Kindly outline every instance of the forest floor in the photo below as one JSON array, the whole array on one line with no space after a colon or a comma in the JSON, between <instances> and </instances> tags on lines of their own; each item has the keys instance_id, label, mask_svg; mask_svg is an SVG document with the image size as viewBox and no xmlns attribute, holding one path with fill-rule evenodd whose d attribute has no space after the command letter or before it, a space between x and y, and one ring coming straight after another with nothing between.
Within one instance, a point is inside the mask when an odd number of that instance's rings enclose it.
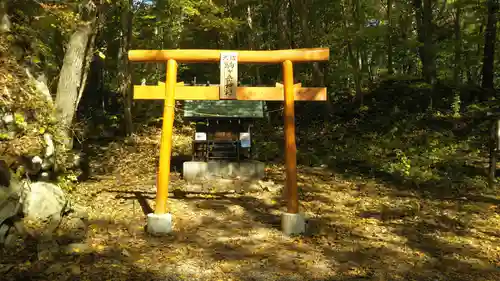
<instances>
[{"instance_id":1,"label":"forest floor","mask_svg":"<svg viewBox=\"0 0 500 281\"><path fill-rule=\"evenodd\" d=\"M222 192L216 188L210 192L193 193L175 192L169 199L169 207L174 219L174 233L165 237L152 237L144 232L146 214L154 208L154 189L158 137L158 133L150 135L142 135L127 143L114 143L99 147L92 166L95 173L90 180L78 184L72 196L76 202L86 207L89 214L88 229L80 241L70 241L74 247L72 252L59 255L52 261L38 260L35 253L28 247L21 247L7 256L4 251L0 260L2 280L323 280L500 280L500 198L476 195L458 198L439 198L420 195L413 191L364 178L347 180L326 168L299 167L300 200L302 209L308 220L307 233L299 237L285 237L280 231L280 215L285 210L281 195L284 178L284 168L276 165L268 166L266 179L250 188L231 192ZM174 171L172 178L172 190L181 189L185 184Z\"/></svg>"}]
</instances>

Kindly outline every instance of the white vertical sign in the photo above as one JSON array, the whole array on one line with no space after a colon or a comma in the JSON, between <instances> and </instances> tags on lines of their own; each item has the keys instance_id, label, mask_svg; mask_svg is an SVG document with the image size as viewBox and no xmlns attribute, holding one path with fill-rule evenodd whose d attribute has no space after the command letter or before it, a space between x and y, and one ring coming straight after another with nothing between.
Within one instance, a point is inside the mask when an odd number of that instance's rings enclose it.
<instances>
[{"instance_id":1,"label":"white vertical sign","mask_svg":"<svg viewBox=\"0 0 500 281\"><path fill-rule=\"evenodd\" d=\"M240 134L240 144L242 148L249 148L251 147L251 143L250 134L249 132L243 132L241 133Z\"/></svg>"},{"instance_id":2,"label":"white vertical sign","mask_svg":"<svg viewBox=\"0 0 500 281\"><path fill-rule=\"evenodd\" d=\"M220 99L236 99L236 94L238 83L237 84L238 78L238 69L237 52L221 52L220 63Z\"/></svg>"}]
</instances>

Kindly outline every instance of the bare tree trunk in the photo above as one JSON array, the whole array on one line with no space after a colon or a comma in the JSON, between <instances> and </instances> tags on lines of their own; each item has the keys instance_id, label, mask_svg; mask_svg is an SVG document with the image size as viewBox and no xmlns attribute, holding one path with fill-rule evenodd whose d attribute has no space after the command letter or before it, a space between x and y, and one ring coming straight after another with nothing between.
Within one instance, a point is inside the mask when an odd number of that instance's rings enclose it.
<instances>
[{"instance_id":1,"label":"bare tree trunk","mask_svg":"<svg viewBox=\"0 0 500 281\"><path fill-rule=\"evenodd\" d=\"M86 74L89 69L89 64L87 64L88 52L92 50L89 46L96 22L96 7L91 1L86 4L86 14L77 28L70 38L68 43L59 77L55 104L58 117L63 127L62 132L65 138L64 144L66 149L71 149L73 145L71 128L75 112L78 106L79 99L85 85Z\"/></svg>"},{"instance_id":2,"label":"bare tree trunk","mask_svg":"<svg viewBox=\"0 0 500 281\"><path fill-rule=\"evenodd\" d=\"M499 9L498 0L487 0L487 8L488 12L484 43L484 50L482 72L482 87L489 90L494 90L493 76L494 78L494 57L495 53L496 33L496 26L497 20L496 15Z\"/></svg>"},{"instance_id":3,"label":"bare tree trunk","mask_svg":"<svg viewBox=\"0 0 500 281\"><path fill-rule=\"evenodd\" d=\"M353 69L354 78L356 93L356 98L359 102L361 107L364 103L364 97L362 92L361 81L361 73L360 69L359 58L355 55L352 47L352 43L348 41L347 45L348 47L348 55L351 66Z\"/></svg>"},{"instance_id":4,"label":"bare tree trunk","mask_svg":"<svg viewBox=\"0 0 500 281\"><path fill-rule=\"evenodd\" d=\"M249 28L250 32L248 32L248 42L250 50L254 50L256 46L256 42L254 41L258 41L258 34L255 34L253 23L253 12L252 5L248 3L247 10L247 24ZM262 83L260 75L259 67L258 65L253 67L255 67L256 85L261 85Z\"/></svg>"},{"instance_id":5,"label":"bare tree trunk","mask_svg":"<svg viewBox=\"0 0 500 281\"><path fill-rule=\"evenodd\" d=\"M84 62L83 67L84 70L82 74L81 85L84 85L79 88L78 97L76 103L76 108L78 108L78 105L82 97L85 90L85 87L87 83L87 79L91 62L92 62L94 51L94 47L95 41L97 34L97 32L92 32L89 38L87 45L87 49Z\"/></svg>"},{"instance_id":6,"label":"bare tree trunk","mask_svg":"<svg viewBox=\"0 0 500 281\"><path fill-rule=\"evenodd\" d=\"M288 49L290 47L288 38L289 32L289 25L287 17L287 11L289 7L289 3L284 1L276 1L278 5L282 5L279 7L281 7L278 11L278 20L277 24L278 28L277 29L279 39L279 43L280 48L284 49Z\"/></svg>"},{"instance_id":7,"label":"bare tree trunk","mask_svg":"<svg viewBox=\"0 0 500 281\"><path fill-rule=\"evenodd\" d=\"M360 46L360 41L358 37L351 40L349 34L349 29L348 31L349 23L346 16L343 25L344 23L344 30L347 43L347 54L349 62L353 70L354 81L355 83L356 96L355 100L359 102L360 107L363 106L364 100L362 89L362 80L360 65L360 61L359 52L356 46ZM354 20L357 30L360 30L361 26L360 19L359 0L355 0L352 4L353 4L352 11L352 16ZM342 9L345 15L347 12L345 8ZM357 49L355 53L355 48Z\"/></svg>"},{"instance_id":8,"label":"bare tree trunk","mask_svg":"<svg viewBox=\"0 0 500 281\"><path fill-rule=\"evenodd\" d=\"M425 81L431 85L433 89L435 84L437 75L436 71L435 56L435 48L433 42L433 34L432 11L432 0L423 0L414 0L413 2L415 9L415 16L418 38L420 45L418 48L419 55L422 63L422 74ZM433 97L432 93L429 97L429 102L428 109L433 109Z\"/></svg>"},{"instance_id":9,"label":"bare tree trunk","mask_svg":"<svg viewBox=\"0 0 500 281\"><path fill-rule=\"evenodd\" d=\"M360 59L360 68L362 72L362 73L366 73L369 75L369 79L371 79L370 75L369 74L370 69L369 68L369 64L368 57L367 48L361 48L362 45L358 45L358 55Z\"/></svg>"},{"instance_id":10,"label":"bare tree trunk","mask_svg":"<svg viewBox=\"0 0 500 281\"><path fill-rule=\"evenodd\" d=\"M481 66L475 66L473 72L472 71L473 79L472 79L477 86L479 82L477 81L481 80ZM476 56L477 58L481 56L481 51L483 51L484 45L481 44L485 42L482 42L478 41L476 45ZM481 21L481 25L479 27L479 34L486 34L484 31L484 27L486 24L485 22Z\"/></svg>"},{"instance_id":11,"label":"bare tree trunk","mask_svg":"<svg viewBox=\"0 0 500 281\"><path fill-rule=\"evenodd\" d=\"M455 37L455 54L454 63L455 67L454 72L454 81L455 87L454 100L452 105L452 109L454 116L459 116L460 112L460 106L461 100L459 87L462 82L461 75L461 65L462 67L461 58L461 28L460 24L461 20L461 7L457 1L455 9L454 29Z\"/></svg>"},{"instance_id":12,"label":"bare tree trunk","mask_svg":"<svg viewBox=\"0 0 500 281\"><path fill-rule=\"evenodd\" d=\"M289 32L290 45L291 49L296 48L296 45L295 38L293 30L294 30L294 6L292 0L288 0L288 7L289 5L288 13L288 19L290 26L290 34Z\"/></svg>"},{"instance_id":13,"label":"bare tree trunk","mask_svg":"<svg viewBox=\"0 0 500 281\"><path fill-rule=\"evenodd\" d=\"M457 4L456 8L455 9L454 30L455 36L455 53L454 62L455 60L454 67L455 67L454 72L454 81L456 85L460 84L461 78L461 52L462 54L461 45L461 28L460 24L461 20L461 7Z\"/></svg>"},{"instance_id":14,"label":"bare tree trunk","mask_svg":"<svg viewBox=\"0 0 500 281\"><path fill-rule=\"evenodd\" d=\"M433 39L433 29L434 31L432 20L432 0L424 0L423 13L423 19L424 39L424 50L426 59L426 63L423 66L424 75L425 79L433 85L435 84L435 80L437 75L436 71L435 56L435 49Z\"/></svg>"},{"instance_id":15,"label":"bare tree trunk","mask_svg":"<svg viewBox=\"0 0 500 281\"><path fill-rule=\"evenodd\" d=\"M424 0L424 4L421 0L414 0L415 12L415 18L417 27L418 39L421 44L419 48L419 55L421 59L422 63L422 73L424 78L429 84L433 84L436 76L434 49L432 37L433 32L432 17L432 6L431 8L432 0Z\"/></svg>"},{"instance_id":16,"label":"bare tree trunk","mask_svg":"<svg viewBox=\"0 0 500 281\"><path fill-rule=\"evenodd\" d=\"M387 44L387 62L388 74L391 75L394 73L393 64L393 57L392 36L392 32L393 34L392 25L392 0L387 0L387 13L388 23Z\"/></svg>"},{"instance_id":17,"label":"bare tree trunk","mask_svg":"<svg viewBox=\"0 0 500 281\"><path fill-rule=\"evenodd\" d=\"M0 33L7 32L9 32L10 31L11 23L9 19L8 13L7 10L7 3L5 0L1 0L0 3Z\"/></svg>"},{"instance_id":18,"label":"bare tree trunk","mask_svg":"<svg viewBox=\"0 0 500 281\"><path fill-rule=\"evenodd\" d=\"M132 80L130 68L130 63L127 56L128 51L130 48L130 43L132 35L132 10L133 0L125 0L122 7L121 24L121 44L119 52L119 63L121 66L122 71L119 71L119 76L120 84L119 91L122 95L124 107L124 128L126 136L131 135L133 131L132 110L131 112L132 104Z\"/></svg>"},{"instance_id":19,"label":"bare tree trunk","mask_svg":"<svg viewBox=\"0 0 500 281\"><path fill-rule=\"evenodd\" d=\"M411 13L407 11L407 6L401 1L397 1L395 2L399 15L398 20L398 24L395 26L399 26L399 33L400 35L399 39L402 42L407 42L411 37L412 39L410 28L412 20L410 15ZM410 54L410 48L405 44L399 47L403 47L403 51L404 55L402 61L400 71L405 74L410 74L411 67L412 61Z\"/></svg>"},{"instance_id":20,"label":"bare tree trunk","mask_svg":"<svg viewBox=\"0 0 500 281\"><path fill-rule=\"evenodd\" d=\"M303 37L305 46L309 48L313 46L313 40L310 29L309 24L309 13L308 15L309 10L308 7L312 4L305 0L299 0L298 3L297 8L299 12L302 32ZM313 72L312 81L315 86L324 86L324 75L320 67L318 62L313 62L312 67L313 65Z\"/></svg>"}]
</instances>

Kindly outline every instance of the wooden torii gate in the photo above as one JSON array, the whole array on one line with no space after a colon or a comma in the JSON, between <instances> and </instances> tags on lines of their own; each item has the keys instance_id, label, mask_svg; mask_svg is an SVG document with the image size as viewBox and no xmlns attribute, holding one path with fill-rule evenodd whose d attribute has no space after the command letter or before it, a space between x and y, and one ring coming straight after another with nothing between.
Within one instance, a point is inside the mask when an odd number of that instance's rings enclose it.
<instances>
[{"instance_id":1,"label":"wooden torii gate","mask_svg":"<svg viewBox=\"0 0 500 281\"><path fill-rule=\"evenodd\" d=\"M304 220L299 214L299 206L297 180L296 161L295 122L294 101L325 101L327 97L326 88L302 88L300 83L294 85L293 72L293 63L300 63L318 61L325 61L329 59L329 48L311 48L305 49L246 51L232 51L197 49L180 50L130 50L128 54L129 60L135 62L161 62L166 63L166 82L151 86L147 85L134 86L134 99L160 99L164 100L163 118L158 175L157 182L156 205L154 214L148 214L148 233L159 234L171 232L171 215L168 211L167 204L170 170L173 125L175 100L248 100L271 101L284 101L285 151L287 210L282 219L282 227L284 232L288 234L299 234L305 230ZM283 78L283 85L279 84L274 87L237 87L237 67L238 63L277 64L282 64ZM215 63L220 62L220 69L221 73L220 86L185 86L183 82L177 83L177 62L182 63Z\"/></svg>"}]
</instances>

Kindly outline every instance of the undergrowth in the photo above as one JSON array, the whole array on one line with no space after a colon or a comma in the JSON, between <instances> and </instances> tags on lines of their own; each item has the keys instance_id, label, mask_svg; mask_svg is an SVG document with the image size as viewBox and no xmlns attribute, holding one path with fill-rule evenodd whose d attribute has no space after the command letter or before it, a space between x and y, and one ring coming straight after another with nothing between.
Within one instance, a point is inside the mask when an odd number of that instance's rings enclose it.
<instances>
[{"instance_id":1,"label":"undergrowth","mask_svg":"<svg viewBox=\"0 0 500 281\"><path fill-rule=\"evenodd\" d=\"M299 115L302 109L297 105L297 157L299 164L310 166L326 165L336 172L349 176L361 176L393 182L401 186L409 186L416 190L451 195L487 191L488 133L490 122L485 118L486 112L498 110L498 104L494 101L480 101L470 98L477 89L464 88L461 95L461 111L457 115L456 108L456 99L453 95L453 90L445 85L440 85L433 91L419 80L391 80L382 83L365 97L365 102L362 108L355 104L342 102L336 103L335 110L327 120L310 116ZM283 161L283 132L281 124L271 125L262 120L254 130L256 156L263 161ZM430 96L433 100L430 108Z\"/></svg>"}]
</instances>

